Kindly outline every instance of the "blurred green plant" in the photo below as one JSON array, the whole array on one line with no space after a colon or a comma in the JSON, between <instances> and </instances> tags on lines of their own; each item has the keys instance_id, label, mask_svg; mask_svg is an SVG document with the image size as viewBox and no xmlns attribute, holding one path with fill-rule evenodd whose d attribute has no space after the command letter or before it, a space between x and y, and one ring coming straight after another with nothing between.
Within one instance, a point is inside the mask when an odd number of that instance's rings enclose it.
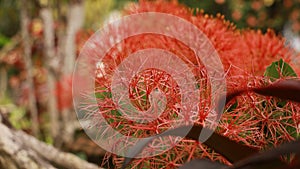
<instances>
[{"instance_id":1,"label":"blurred green plant","mask_svg":"<svg viewBox=\"0 0 300 169\"><path fill-rule=\"evenodd\" d=\"M21 129L25 130L30 129L31 125L31 121L30 121L29 117L26 116L26 108L22 107L23 106L18 106L14 105L12 101L9 97L5 96L0 99L0 107L7 109L8 113L8 118L13 127L17 129Z\"/></svg>"},{"instance_id":2,"label":"blurred green plant","mask_svg":"<svg viewBox=\"0 0 300 169\"><path fill-rule=\"evenodd\" d=\"M87 160L87 155L86 154L82 152L77 152L79 153L75 153L75 155L84 160Z\"/></svg>"},{"instance_id":3,"label":"blurred green plant","mask_svg":"<svg viewBox=\"0 0 300 169\"><path fill-rule=\"evenodd\" d=\"M19 17L20 19L18 5L17 6L18 1L16 0L0 0L0 41L0 48L3 40L3 37L1 36L10 37L11 37L16 34L16 33L19 29Z\"/></svg>"},{"instance_id":4,"label":"blurred green plant","mask_svg":"<svg viewBox=\"0 0 300 169\"><path fill-rule=\"evenodd\" d=\"M99 24L103 22L113 8L116 2L113 0L96 0L98 1L92 0L86 0L84 6L85 4L85 27L87 28L91 28L95 30L99 29L101 25Z\"/></svg>"},{"instance_id":5,"label":"blurred green plant","mask_svg":"<svg viewBox=\"0 0 300 169\"><path fill-rule=\"evenodd\" d=\"M10 42L10 39L5 36L1 34L0 35L0 49L9 42Z\"/></svg>"},{"instance_id":6,"label":"blurred green plant","mask_svg":"<svg viewBox=\"0 0 300 169\"><path fill-rule=\"evenodd\" d=\"M14 128L19 129L24 129L22 130L30 129L31 123L30 119L27 117L26 116L26 109L23 107L15 107L11 112L9 115L9 119L12 124Z\"/></svg>"}]
</instances>

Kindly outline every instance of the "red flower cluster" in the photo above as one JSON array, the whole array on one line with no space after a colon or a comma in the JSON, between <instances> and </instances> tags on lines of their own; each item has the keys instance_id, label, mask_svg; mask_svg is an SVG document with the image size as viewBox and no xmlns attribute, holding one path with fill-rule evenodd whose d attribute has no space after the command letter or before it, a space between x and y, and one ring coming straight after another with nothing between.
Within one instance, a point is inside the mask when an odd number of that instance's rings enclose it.
<instances>
[{"instance_id":1,"label":"red flower cluster","mask_svg":"<svg viewBox=\"0 0 300 169\"><path fill-rule=\"evenodd\" d=\"M149 109L149 95L154 88L159 88L165 93L168 103L164 113L158 120L145 124L140 124L123 118L118 114L110 95L110 88L111 78L117 66L130 54L142 49L153 48L165 49L175 54L185 62L193 71L200 87L199 111L196 123L202 124L210 109L210 87L208 83L207 74L204 65L196 59L194 52L181 42L175 39L161 35L145 34L127 38L110 50L103 59L103 65L98 73L105 72L105 76L99 76L96 80L96 96L98 96L98 106L101 114L105 116L110 125L125 135L133 135L137 137L147 137L161 132L169 128L179 115L178 110L180 99L180 92L178 86L170 76L164 72L153 69L143 71L131 81L129 92L131 102L141 111ZM162 0L154 1L141 0L138 4L131 4L125 10L125 14L132 14L146 12L158 12L170 14L183 18L197 26L210 40L218 53L226 71L227 84L229 92L236 88L240 88L263 85L263 74L267 66L281 58L286 62L290 64L293 53L285 44L285 40L270 30L265 34L259 31L248 30L238 31L233 24L227 21L220 14L215 17L206 15L201 11L193 11L175 1L166 1ZM240 142L263 149L269 146L276 145L284 141L295 139L299 133L299 117L300 105L290 102L283 102L274 98L265 98L252 93L248 93L239 97L232 103L227 106L218 128L218 132ZM136 160L131 167L148 168L172 168L194 158L207 158L221 161L228 164L225 158L198 142L187 140L183 140L174 148L158 156ZM121 166L123 158L119 158L115 156L114 161L117 166Z\"/></svg>"}]
</instances>

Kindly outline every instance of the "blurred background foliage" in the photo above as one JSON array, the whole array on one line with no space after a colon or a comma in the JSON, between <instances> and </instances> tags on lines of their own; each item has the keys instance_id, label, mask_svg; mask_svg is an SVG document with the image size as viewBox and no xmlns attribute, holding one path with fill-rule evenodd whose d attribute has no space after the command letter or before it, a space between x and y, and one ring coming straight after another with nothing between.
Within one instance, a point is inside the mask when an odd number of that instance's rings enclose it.
<instances>
[{"instance_id":1,"label":"blurred background foliage","mask_svg":"<svg viewBox=\"0 0 300 169\"><path fill-rule=\"evenodd\" d=\"M278 34L283 34L283 30L287 27L294 33L299 34L300 30L300 0L203 0L179 0L179 2L186 5L191 8L196 8L203 9L205 13L214 15L221 13L228 20L235 23L238 28L249 28L260 29L264 32L269 28L274 29ZM121 9L128 3L136 2L139 0L84 0L85 18L84 28L87 29L97 30L102 25L104 20L113 12L114 14ZM9 42L11 37L15 35L20 30L20 13L17 0L0 0L0 48ZM68 2L73 0L65 0L61 1L57 0L40 0L41 4L51 3L54 7L59 5L62 11L56 11L57 9L53 8L55 18L62 17L60 15L66 11ZM33 6L31 12L31 16L38 16L38 10ZM59 19L63 19L63 17Z\"/></svg>"},{"instance_id":2,"label":"blurred background foliage","mask_svg":"<svg viewBox=\"0 0 300 169\"><path fill-rule=\"evenodd\" d=\"M299 15L300 11L300 0L217 0L209 1L187 0L181 0L179 1L193 8L198 8L203 9L206 13L215 15L218 13L225 15L225 18L235 23L238 28L250 28L261 29L265 31L269 28L273 29L277 32L281 32L286 24L288 23L292 24L292 28L294 32L299 32L300 28L300 19Z\"/></svg>"},{"instance_id":3,"label":"blurred background foliage","mask_svg":"<svg viewBox=\"0 0 300 169\"><path fill-rule=\"evenodd\" d=\"M191 8L195 9L196 8L203 9L205 13L215 15L219 13L225 16L226 19L236 24L238 28L249 28L260 29L265 32L268 28L274 29L278 33L282 32L282 31L287 24L290 24L293 31L299 33L300 29L300 0L179 0L179 2L186 5ZM126 3L131 2L136 2L139 0L98 0L100 1L87 0L86 3L86 16L87 14L86 21L88 27L93 23L98 16L97 20L104 21L101 18L107 14L111 10L115 10L122 9Z\"/></svg>"},{"instance_id":4,"label":"blurred background foliage","mask_svg":"<svg viewBox=\"0 0 300 169\"><path fill-rule=\"evenodd\" d=\"M97 0L99 1L91 0L86 0L85 5L85 27L88 28L92 28L96 30L100 27L108 13L113 10L116 4L117 4L116 1L110 0ZM97 19L97 23L96 21Z\"/></svg>"},{"instance_id":5,"label":"blurred background foliage","mask_svg":"<svg viewBox=\"0 0 300 169\"><path fill-rule=\"evenodd\" d=\"M300 0L208 0L203 1L199 0L179 0L179 2L185 4L189 7L203 9L205 13L215 15L218 13L225 15L225 18L235 23L238 28L247 28L247 27L259 29L266 31L269 27L277 31L275 32L281 32L286 24L291 24L293 31L298 32L300 31ZM136 2L139 0L84 0L85 8L85 28L91 29L98 29L103 21L108 16L110 12L122 9L128 2ZM0 41L0 45L6 43L10 37L16 34L19 29L19 18L18 0L0 0ZM48 1L54 4L60 3L62 5L71 0L58 1L56 0ZM32 11L35 16L37 11ZM43 2L47 2L48 0L40 0Z\"/></svg>"},{"instance_id":6,"label":"blurred background foliage","mask_svg":"<svg viewBox=\"0 0 300 169\"><path fill-rule=\"evenodd\" d=\"M9 37L10 37L16 34L19 28L19 14L15 0L0 0L0 43L0 49L5 44L9 42Z\"/></svg>"}]
</instances>

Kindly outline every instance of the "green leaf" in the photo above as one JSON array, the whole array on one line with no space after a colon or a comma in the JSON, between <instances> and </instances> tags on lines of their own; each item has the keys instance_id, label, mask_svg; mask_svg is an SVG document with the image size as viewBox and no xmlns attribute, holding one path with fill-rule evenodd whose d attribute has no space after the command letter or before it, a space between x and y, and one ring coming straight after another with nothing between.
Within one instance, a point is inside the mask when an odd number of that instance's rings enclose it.
<instances>
[{"instance_id":1,"label":"green leaf","mask_svg":"<svg viewBox=\"0 0 300 169\"><path fill-rule=\"evenodd\" d=\"M290 65L282 60L281 58L279 61L274 62L268 67L267 68L264 74L265 77L269 77L271 81L275 81L276 79L280 79L282 77L297 77L297 75Z\"/></svg>"},{"instance_id":2,"label":"green leaf","mask_svg":"<svg viewBox=\"0 0 300 169\"><path fill-rule=\"evenodd\" d=\"M282 77L297 77L297 75L290 65L282 60L281 58L279 61L274 62L268 67L267 68L264 74L265 77L269 77L272 82L276 81L276 80L281 78ZM282 107L284 107L285 106L287 102L285 101L279 101L277 106Z\"/></svg>"}]
</instances>

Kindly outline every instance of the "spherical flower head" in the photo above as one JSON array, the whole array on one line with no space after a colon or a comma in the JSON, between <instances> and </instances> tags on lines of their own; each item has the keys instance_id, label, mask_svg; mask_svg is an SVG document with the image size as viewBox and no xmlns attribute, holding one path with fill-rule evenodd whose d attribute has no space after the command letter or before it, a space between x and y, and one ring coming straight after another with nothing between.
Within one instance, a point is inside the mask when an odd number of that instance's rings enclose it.
<instances>
[{"instance_id":1,"label":"spherical flower head","mask_svg":"<svg viewBox=\"0 0 300 169\"><path fill-rule=\"evenodd\" d=\"M141 72L132 79L129 85L129 97L133 105L141 111L147 111L151 106L151 92L158 89L165 94L167 101L167 106L164 112L157 120L147 123L138 123L123 118L118 111L112 100L110 86L115 69L131 54L142 49L157 48L170 51L184 61L192 71L199 84L200 96L199 105L199 111L194 122L200 124L204 121L211 107L210 102L210 86L205 67L192 50L185 44L175 39L163 35L149 34L143 34L128 38L119 43L109 50L103 59L102 63L98 63L95 83L96 87L95 91L98 101L98 105L100 112L113 127L124 135L133 135L137 137L148 137L160 133L169 128L173 124L183 119L178 119L180 108L180 91L174 79L167 73L156 69L148 69ZM154 1L141 0L140 2L128 5L124 11L124 15L136 14L146 12L158 12L170 14L184 19L192 23L208 37L218 53L225 69L228 88L230 92L237 88L256 87L264 84L263 71L273 62L281 58L286 62L290 63L291 52L284 44L284 40L270 30L264 34L259 31L246 30L242 31L236 30L234 25L224 19L220 14L215 17L207 15L200 11L193 11L175 1L166 1L162 0ZM298 132L299 118L296 114L300 105L290 102L281 105L280 101L273 98L262 97L252 93L248 93L239 97L227 106L217 132L244 144L264 149L268 144L275 145L287 140L293 140ZM229 164L226 159L209 148L197 142L184 139L173 148L158 156L145 158L134 161L131 167L141 167L156 168L165 167L174 168L194 158L207 158ZM121 166L123 158L112 156L117 167ZM177 30L184 34L186 30ZM117 33L113 38L117 38Z\"/></svg>"}]
</instances>

